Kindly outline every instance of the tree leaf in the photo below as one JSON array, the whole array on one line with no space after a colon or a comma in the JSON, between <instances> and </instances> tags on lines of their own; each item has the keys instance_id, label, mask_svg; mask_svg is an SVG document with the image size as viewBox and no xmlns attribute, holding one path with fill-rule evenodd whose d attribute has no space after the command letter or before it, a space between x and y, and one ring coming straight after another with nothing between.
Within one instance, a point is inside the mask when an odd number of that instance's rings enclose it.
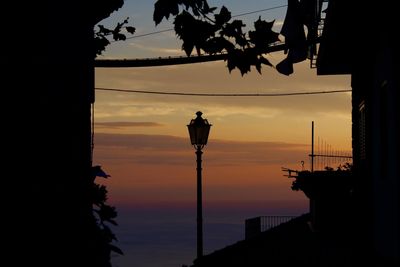
<instances>
[{"instance_id":1,"label":"tree leaf","mask_svg":"<svg viewBox=\"0 0 400 267\"><path fill-rule=\"evenodd\" d=\"M110 44L110 43L107 38L103 37L105 36L98 37L100 36L96 36L94 39L95 53L97 55L101 55L104 50L105 50L106 46ZM95 177L95 176L93 176L92 178L94 181Z\"/></svg>"},{"instance_id":2,"label":"tree leaf","mask_svg":"<svg viewBox=\"0 0 400 267\"><path fill-rule=\"evenodd\" d=\"M260 63L267 65L271 67L273 67L272 63L267 59L265 57L261 56L260 55L259 61L260 59Z\"/></svg>"},{"instance_id":3,"label":"tree leaf","mask_svg":"<svg viewBox=\"0 0 400 267\"><path fill-rule=\"evenodd\" d=\"M261 51L266 49L268 47L273 43L279 41L279 34L273 31L272 30L272 26L273 28L274 21L268 22L263 20L262 21L260 16L258 20L254 22L254 25L255 31L249 31L249 34L250 42L254 44L257 49Z\"/></svg>"},{"instance_id":4,"label":"tree leaf","mask_svg":"<svg viewBox=\"0 0 400 267\"><path fill-rule=\"evenodd\" d=\"M222 25L228 22L231 18L231 12L224 6L222 6L222 7L219 14L215 14L215 23L218 25Z\"/></svg>"},{"instance_id":5,"label":"tree leaf","mask_svg":"<svg viewBox=\"0 0 400 267\"><path fill-rule=\"evenodd\" d=\"M233 44L223 37L214 37L216 38L211 38L204 44L203 49L206 53L211 54L221 53L224 51L232 51L234 48L234 44Z\"/></svg>"},{"instance_id":6,"label":"tree leaf","mask_svg":"<svg viewBox=\"0 0 400 267\"><path fill-rule=\"evenodd\" d=\"M261 63L260 62L255 64L256 69L260 75L261 74L262 74L261 70L262 66L261 68Z\"/></svg>"},{"instance_id":7,"label":"tree leaf","mask_svg":"<svg viewBox=\"0 0 400 267\"><path fill-rule=\"evenodd\" d=\"M196 51L198 56L202 55L201 54L201 47L200 46L196 46Z\"/></svg>"},{"instance_id":8,"label":"tree leaf","mask_svg":"<svg viewBox=\"0 0 400 267\"><path fill-rule=\"evenodd\" d=\"M113 39L116 41L122 40L126 40L126 36L124 34L118 33L114 33L113 35Z\"/></svg>"},{"instance_id":9,"label":"tree leaf","mask_svg":"<svg viewBox=\"0 0 400 267\"><path fill-rule=\"evenodd\" d=\"M111 219L107 220L107 221L115 226L119 225L118 224L115 220Z\"/></svg>"},{"instance_id":10,"label":"tree leaf","mask_svg":"<svg viewBox=\"0 0 400 267\"><path fill-rule=\"evenodd\" d=\"M123 251L119 248L111 244L108 244L110 250L121 255L124 255Z\"/></svg>"},{"instance_id":11,"label":"tree leaf","mask_svg":"<svg viewBox=\"0 0 400 267\"><path fill-rule=\"evenodd\" d=\"M236 68L236 64L234 59L228 55L227 64L228 69L230 73Z\"/></svg>"},{"instance_id":12,"label":"tree leaf","mask_svg":"<svg viewBox=\"0 0 400 267\"><path fill-rule=\"evenodd\" d=\"M100 207L100 206L106 202L107 198L107 191L106 186L97 184L93 184L92 191L92 196L91 194L92 199L92 203Z\"/></svg>"},{"instance_id":13,"label":"tree leaf","mask_svg":"<svg viewBox=\"0 0 400 267\"><path fill-rule=\"evenodd\" d=\"M175 17L179 12L178 0L159 0L155 3L154 7L153 20L157 26L161 21L162 21L164 17L168 20L170 15L174 15Z\"/></svg>"},{"instance_id":14,"label":"tree leaf","mask_svg":"<svg viewBox=\"0 0 400 267\"><path fill-rule=\"evenodd\" d=\"M100 177L105 178L111 177L111 176L107 174L102 170L100 165L95 165L97 166L92 166L91 168L92 176L96 177Z\"/></svg>"},{"instance_id":15,"label":"tree leaf","mask_svg":"<svg viewBox=\"0 0 400 267\"><path fill-rule=\"evenodd\" d=\"M235 37L239 35L243 35L243 33L242 28L246 26L241 20L234 20L234 21L230 23L226 23L226 24L221 31L221 34L230 37Z\"/></svg>"},{"instance_id":16,"label":"tree leaf","mask_svg":"<svg viewBox=\"0 0 400 267\"><path fill-rule=\"evenodd\" d=\"M130 34L134 34L136 30L136 28L131 26L127 26L126 29Z\"/></svg>"},{"instance_id":17,"label":"tree leaf","mask_svg":"<svg viewBox=\"0 0 400 267\"><path fill-rule=\"evenodd\" d=\"M117 241L115 234L114 234L108 226L104 225L103 226L103 227L101 231L103 232L101 233L104 239L107 243L111 243L113 240Z\"/></svg>"},{"instance_id":18,"label":"tree leaf","mask_svg":"<svg viewBox=\"0 0 400 267\"><path fill-rule=\"evenodd\" d=\"M117 217L117 213L115 207L110 206L105 204L101 205L99 210L97 211L99 215L101 221L109 221Z\"/></svg>"},{"instance_id":19,"label":"tree leaf","mask_svg":"<svg viewBox=\"0 0 400 267\"><path fill-rule=\"evenodd\" d=\"M190 56L194 48L194 44L192 42L188 41L184 41L182 45L182 48L185 52L188 57Z\"/></svg>"},{"instance_id":20,"label":"tree leaf","mask_svg":"<svg viewBox=\"0 0 400 267\"><path fill-rule=\"evenodd\" d=\"M112 31L107 28L106 28L102 25L98 25L99 31L101 34L107 35L111 33Z\"/></svg>"}]
</instances>

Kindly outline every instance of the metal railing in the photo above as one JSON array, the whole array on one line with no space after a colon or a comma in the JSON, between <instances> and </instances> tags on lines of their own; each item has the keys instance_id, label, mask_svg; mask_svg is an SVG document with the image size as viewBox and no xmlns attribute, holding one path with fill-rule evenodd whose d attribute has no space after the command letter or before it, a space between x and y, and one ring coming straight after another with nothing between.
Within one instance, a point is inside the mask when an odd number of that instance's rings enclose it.
<instances>
[{"instance_id":1,"label":"metal railing","mask_svg":"<svg viewBox=\"0 0 400 267\"><path fill-rule=\"evenodd\" d=\"M248 219L245 220L245 238L247 239L251 237L253 237L263 232L268 230L281 224L289 221L297 217L298 216L282 215L274 215L272 216L261 216Z\"/></svg>"}]
</instances>

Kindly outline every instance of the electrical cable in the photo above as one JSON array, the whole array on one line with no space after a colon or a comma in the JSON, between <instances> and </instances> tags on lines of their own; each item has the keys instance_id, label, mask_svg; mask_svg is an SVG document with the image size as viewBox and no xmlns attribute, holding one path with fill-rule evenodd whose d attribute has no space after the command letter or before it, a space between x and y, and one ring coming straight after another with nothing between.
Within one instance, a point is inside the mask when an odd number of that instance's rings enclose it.
<instances>
[{"instance_id":1,"label":"electrical cable","mask_svg":"<svg viewBox=\"0 0 400 267\"><path fill-rule=\"evenodd\" d=\"M134 90L126 89L114 88L110 88L96 87L95 90L102 91L122 92L127 93L155 94L158 95L166 95L189 96L212 97L268 97L291 96L310 95L325 94L351 92L351 89L337 90L315 91L302 92L280 93L193 93L177 92L155 91Z\"/></svg>"},{"instance_id":2,"label":"electrical cable","mask_svg":"<svg viewBox=\"0 0 400 267\"><path fill-rule=\"evenodd\" d=\"M269 8L262 9L254 11L246 12L247 13L242 13L232 16L232 18L243 16L267 11L282 8L288 6L286 5L280 5L282 6L277 6ZM126 40L131 39L143 37L151 35L153 35L165 32L173 31L175 29L169 28L171 29L167 29L151 32L138 35L130 36L132 37L127 37ZM110 41L113 42L117 42L115 41Z\"/></svg>"}]
</instances>

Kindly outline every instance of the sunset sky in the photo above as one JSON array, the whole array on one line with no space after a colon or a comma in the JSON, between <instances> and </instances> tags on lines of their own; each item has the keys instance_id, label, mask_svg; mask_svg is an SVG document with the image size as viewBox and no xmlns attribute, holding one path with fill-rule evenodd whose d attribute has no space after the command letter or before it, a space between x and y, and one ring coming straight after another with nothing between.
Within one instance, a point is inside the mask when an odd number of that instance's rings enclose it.
<instances>
[{"instance_id":1,"label":"sunset sky","mask_svg":"<svg viewBox=\"0 0 400 267\"><path fill-rule=\"evenodd\" d=\"M119 222L123 231L128 231L131 215L136 218L134 224L138 228L150 220L164 218L160 211L171 210L171 213L181 211L188 223L195 224L196 178L196 166L194 150L190 143L186 126L199 109L212 125L208 145L204 148L203 161L203 191L205 222L233 223L242 228L245 218L277 214L299 215L308 211L308 202L302 193L290 190L292 180L284 176L281 166L301 170L301 161L305 162L304 168L309 168L308 156L311 142L311 122L315 121L315 134L338 150L351 150L351 93L344 93L303 96L268 97L196 97L96 91L95 116L95 162L113 177L103 182L109 187L109 202L120 210ZM301 92L350 89L350 76L316 76L316 69L310 69L308 61L295 64L295 73L289 76L280 75L274 68L264 67L262 76L254 70L242 77L237 70L229 73L224 61L163 67L125 68L96 68L96 87L152 91L202 93L266 93ZM185 55L180 49L181 44L172 31L135 38L111 45L101 58L140 58ZM125 1L125 6L100 24L112 25L128 16L137 30L136 35L172 28L171 22L164 22L155 28L152 18L154 1ZM284 5L287 1L208 1L213 6L226 5L234 15ZM269 21L274 20L277 32L282 23L287 8L280 8L241 17L249 27L258 16ZM225 239L211 241L212 229L205 227L205 247L206 253L243 238L237 235L229 236L228 227ZM158 266L147 257L130 254L118 262L118 266L128 266L128 259L140 266ZM195 255L194 244L189 242L193 248L184 256L175 255L184 259L188 265ZM280 52L269 54L270 61L276 65L285 56ZM129 250L128 241L122 237L126 242L120 246ZM157 240L150 230L146 237ZM140 246L146 255L145 246Z\"/></svg>"}]
</instances>

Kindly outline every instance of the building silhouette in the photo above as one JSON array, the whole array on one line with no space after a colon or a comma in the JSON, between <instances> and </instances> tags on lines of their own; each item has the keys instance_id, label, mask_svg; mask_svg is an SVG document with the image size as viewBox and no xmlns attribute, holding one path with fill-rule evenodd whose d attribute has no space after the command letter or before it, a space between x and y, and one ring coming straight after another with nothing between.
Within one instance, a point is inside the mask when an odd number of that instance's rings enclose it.
<instances>
[{"instance_id":1,"label":"building silhouette","mask_svg":"<svg viewBox=\"0 0 400 267\"><path fill-rule=\"evenodd\" d=\"M302 227L303 239L296 252L301 252L295 260L291 261L286 258L294 255L289 244L285 247L281 245L282 240L290 241L287 237L291 230L306 223L299 221L290 222L293 228L278 227L265 232L252 239L247 239L205 256L202 260L195 262L194 266L288 266L305 264L309 266L358 266L364 264L375 266L399 266L399 260L399 176L397 168L399 164L399 140L400 112L398 112L399 93L398 70L398 42L394 38L396 12L393 4L388 1L361 3L354 1L330 0L326 10L321 9L323 1L289 1L288 11L285 23L306 25L303 20L298 20L298 14L293 15L293 10L304 12L298 5L315 3L311 9L326 13L323 22L324 28L317 47L311 47L316 56L307 55L315 64L318 75L333 75L344 74L351 75L352 99L352 136L353 164L351 172L319 171L312 173L308 171L299 171L294 184L310 198L312 209L307 219L309 232ZM290 76L293 70L292 64L304 60L304 40L300 38L298 43L287 44L289 49L288 57L277 66L277 71ZM317 14L315 24L311 29L317 29L322 20L321 16ZM294 62L290 55L290 48L301 59ZM290 35L297 29L296 25L291 29L286 28L286 33Z\"/></svg>"},{"instance_id":2,"label":"building silhouette","mask_svg":"<svg viewBox=\"0 0 400 267\"><path fill-rule=\"evenodd\" d=\"M93 26L122 5L123 0L100 0L96 1L5 1L3 8L11 17L4 28L3 65L4 100L3 111L3 164L5 205L4 216L4 262L12 262L16 266L32 265L39 266L96 266L93 262L97 255L91 230L89 195L91 164L91 105L94 100L94 73ZM399 266L399 176L397 168L399 164L399 114L398 49L395 1L362 1L330 0L326 16L317 57L317 74L322 75L349 74L352 78L352 95L354 186L352 193L355 206L351 209L354 219L350 234L347 240L353 253L347 262L351 267L360 262L381 266ZM324 253L337 253L339 245L328 247ZM291 240L280 238L288 231L280 229L280 234L274 234L276 240ZM267 256L259 243L255 242L254 250ZM316 246L309 254L294 254L299 255L320 255ZM305 235L305 240L314 244L310 236ZM235 250L235 255L242 255L243 250ZM288 65L278 69L288 72ZM266 231L263 236L271 235L271 231ZM300 227L303 234L309 230ZM340 255L347 255L342 250Z\"/></svg>"},{"instance_id":3,"label":"building silhouette","mask_svg":"<svg viewBox=\"0 0 400 267\"><path fill-rule=\"evenodd\" d=\"M365 249L361 251L359 257L367 256L369 262L375 262L377 266L382 266L399 263L399 188L399 176L397 168L399 161L399 134L400 115L396 107L399 100L399 85L397 72L398 44L393 35L396 14L393 4L387 1L378 2L374 1L362 4L351 1L330 0L327 12L324 30L321 40L317 63L317 74L322 75L350 74L352 90L352 136L354 183L354 198L356 202L354 209L358 233L358 245Z\"/></svg>"},{"instance_id":4,"label":"building silhouette","mask_svg":"<svg viewBox=\"0 0 400 267\"><path fill-rule=\"evenodd\" d=\"M7 186L2 188L7 195L3 220L4 243L5 247L3 261L14 266L100 266L97 261L101 256L95 244L96 240L91 213L90 195L91 159L91 105L94 100L94 25L124 4L122 0L101 0L99 1L6 1L3 11L9 13L4 34L6 38L2 59L3 69L3 81L7 86L4 97L7 108L4 113L4 144L2 148L4 159L2 171L7 174Z\"/></svg>"}]
</instances>

